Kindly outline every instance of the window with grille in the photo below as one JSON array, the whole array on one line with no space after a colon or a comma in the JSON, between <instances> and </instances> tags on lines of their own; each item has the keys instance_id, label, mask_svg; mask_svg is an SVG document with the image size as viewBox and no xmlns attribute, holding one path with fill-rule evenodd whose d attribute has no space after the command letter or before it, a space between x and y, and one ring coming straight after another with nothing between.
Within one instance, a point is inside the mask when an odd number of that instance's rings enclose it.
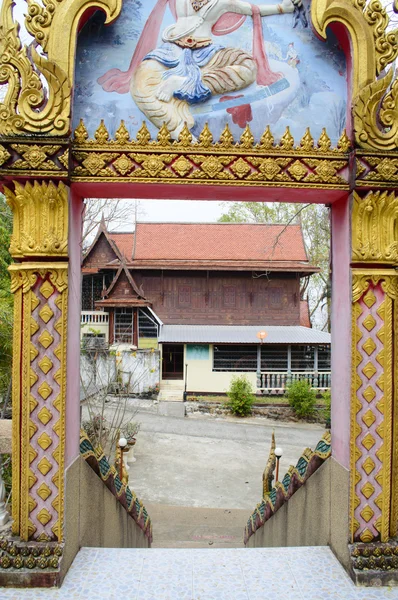
<instances>
[{"instance_id":1,"label":"window with grille","mask_svg":"<svg viewBox=\"0 0 398 600\"><path fill-rule=\"evenodd\" d=\"M331 349L330 345L318 345L318 371L330 371L331 367Z\"/></svg>"},{"instance_id":2,"label":"window with grille","mask_svg":"<svg viewBox=\"0 0 398 600\"><path fill-rule=\"evenodd\" d=\"M114 343L124 343L129 344L133 343L133 309L124 307L115 309L114 332Z\"/></svg>"},{"instance_id":3,"label":"window with grille","mask_svg":"<svg viewBox=\"0 0 398 600\"><path fill-rule=\"evenodd\" d=\"M314 371L314 347L307 345L291 345L291 371Z\"/></svg>"},{"instance_id":4,"label":"window with grille","mask_svg":"<svg viewBox=\"0 0 398 600\"><path fill-rule=\"evenodd\" d=\"M158 328L153 318L152 318L142 311L140 310L138 319L139 329L139 338L157 338L158 334Z\"/></svg>"},{"instance_id":5,"label":"window with grille","mask_svg":"<svg viewBox=\"0 0 398 600\"><path fill-rule=\"evenodd\" d=\"M261 345L261 371L264 372L274 371L275 372L287 372L288 368L288 345L267 344Z\"/></svg>"},{"instance_id":6,"label":"window with grille","mask_svg":"<svg viewBox=\"0 0 398 600\"><path fill-rule=\"evenodd\" d=\"M109 274L95 274L97 275L83 276L82 287L82 310L95 310L95 302L102 298L102 290L110 285L113 276Z\"/></svg>"},{"instance_id":7,"label":"window with grille","mask_svg":"<svg viewBox=\"0 0 398 600\"><path fill-rule=\"evenodd\" d=\"M257 347L254 345L214 345L213 364L213 371L257 371Z\"/></svg>"}]
</instances>

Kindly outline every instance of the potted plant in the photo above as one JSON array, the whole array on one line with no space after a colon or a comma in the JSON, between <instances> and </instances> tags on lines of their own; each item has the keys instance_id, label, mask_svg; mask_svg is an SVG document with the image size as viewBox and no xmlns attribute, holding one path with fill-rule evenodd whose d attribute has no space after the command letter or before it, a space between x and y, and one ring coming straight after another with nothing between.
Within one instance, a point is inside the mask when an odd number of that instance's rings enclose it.
<instances>
[{"instance_id":1,"label":"potted plant","mask_svg":"<svg viewBox=\"0 0 398 600\"><path fill-rule=\"evenodd\" d=\"M128 447L129 449L126 455L126 462L134 462L137 460L134 456L134 447L136 443L136 436L140 428L140 423L132 421L125 424L121 429L121 435L127 439Z\"/></svg>"}]
</instances>

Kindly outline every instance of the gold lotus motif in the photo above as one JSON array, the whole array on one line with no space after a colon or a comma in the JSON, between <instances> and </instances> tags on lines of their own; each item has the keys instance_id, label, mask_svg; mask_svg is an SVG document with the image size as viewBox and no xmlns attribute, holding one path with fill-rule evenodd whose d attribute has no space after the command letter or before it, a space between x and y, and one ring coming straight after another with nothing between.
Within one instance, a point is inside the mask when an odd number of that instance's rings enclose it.
<instances>
[{"instance_id":1,"label":"gold lotus motif","mask_svg":"<svg viewBox=\"0 0 398 600\"><path fill-rule=\"evenodd\" d=\"M48 409L47 407L44 407L39 411L38 416L38 417L43 424L46 425L52 418L52 414Z\"/></svg>"},{"instance_id":2,"label":"gold lotus motif","mask_svg":"<svg viewBox=\"0 0 398 600\"><path fill-rule=\"evenodd\" d=\"M38 441L38 443L43 450L45 450L53 443L51 439L47 433L45 432L43 432L39 437L37 441Z\"/></svg>"},{"instance_id":3,"label":"gold lotus motif","mask_svg":"<svg viewBox=\"0 0 398 600\"><path fill-rule=\"evenodd\" d=\"M202 169L210 178L215 177L221 170L222 172L223 167L221 163L216 157L212 156L211 157L207 157L202 164Z\"/></svg>"},{"instance_id":4,"label":"gold lotus motif","mask_svg":"<svg viewBox=\"0 0 398 600\"><path fill-rule=\"evenodd\" d=\"M361 489L362 494L368 499L372 496L375 491L375 489L371 483L370 482L366 482L364 486Z\"/></svg>"},{"instance_id":5,"label":"gold lotus motif","mask_svg":"<svg viewBox=\"0 0 398 600\"><path fill-rule=\"evenodd\" d=\"M40 510L41 511L37 514L37 518L42 525L45 526L52 518L51 514L50 514L46 508L44 508Z\"/></svg>"},{"instance_id":6,"label":"gold lotus motif","mask_svg":"<svg viewBox=\"0 0 398 600\"><path fill-rule=\"evenodd\" d=\"M372 458L368 456L365 460L362 465L362 467L368 476L375 468L375 463Z\"/></svg>"},{"instance_id":7,"label":"gold lotus motif","mask_svg":"<svg viewBox=\"0 0 398 600\"><path fill-rule=\"evenodd\" d=\"M192 169L192 165L185 157L181 156L173 163L172 168L181 176L183 177L189 173Z\"/></svg>"},{"instance_id":8,"label":"gold lotus motif","mask_svg":"<svg viewBox=\"0 0 398 600\"><path fill-rule=\"evenodd\" d=\"M38 391L41 397L45 400L49 397L53 390L52 389L46 381L45 381L38 387Z\"/></svg>"},{"instance_id":9,"label":"gold lotus motif","mask_svg":"<svg viewBox=\"0 0 398 600\"><path fill-rule=\"evenodd\" d=\"M42 320L46 323L54 316L54 313L47 303L39 312L39 315Z\"/></svg>"},{"instance_id":10,"label":"gold lotus motif","mask_svg":"<svg viewBox=\"0 0 398 600\"><path fill-rule=\"evenodd\" d=\"M150 155L147 159L142 162L142 165L145 170L150 176L155 177L164 167L162 160L161 160L155 155Z\"/></svg>"},{"instance_id":11,"label":"gold lotus motif","mask_svg":"<svg viewBox=\"0 0 398 600\"><path fill-rule=\"evenodd\" d=\"M368 379L371 379L376 372L376 367L370 362L368 362L364 368L363 367L362 371Z\"/></svg>"},{"instance_id":12,"label":"gold lotus motif","mask_svg":"<svg viewBox=\"0 0 398 600\"><path fill-rule=\"evenodd\" d=\"M369 309L370 308L374 305L376 301L376 297L372 289L373 288L369 288L365 295L363 296L363 300Z\"/></svg>"},{"instance_id":13,"label":"gold lotus motif","mask_svg":"<svg viewBox=\"0 0 398 600\"><path fill-rule=\"evenodd\" d=\"M88 170L91 175L95 175L105 167L106 161L104 157L100 154L96 153L92 153L82 162L83 166Z\"/></svg>"},{"instance_id":14,"label":"gold lotus motif","mask_svg":"<svg viewBox=\"0 0 398 600\"><path fill-rule=\"evenodd\" d=\"M52 335L46 330L42 332L38 339L39 343L46 349L53 343L54 339Z\"/></svg>"},{"instance_id":15,"label":"gold lotus motif","mask_svg":"<svg viewBox=\"0 0 398 600\"><path fill-rule=\"evenodd\" d=\"M53 467L52 465L47 458L48 457L43 457L39 462L37 466L38 466L39 471L45 476Z\"/></svg>"},{"instance_id":16,"label":"gold lotus motif","mask_svg":"<svg viewBox=\"0 0 398 600\"><path fill-rule=\"evenodd\" d=\"M369 505L366 505L362 510L360 513L360 514L365 521L365 522L369 522L372 517L374 516L374 512Z\"/></svg>"},{"instance_id":17,"label":"gold lotus motif","mask_svg":"<svg viewBox=\"0 0 398 600\"><path fill-rule=\"evenodd\" d=\"M369 409L362 417L362 421L369 427L375 422L376 418L371 410Z\"/></svg>"},{"instance_id":18,"label":"gold lotus motif","mask_svg":"<svg viewBox=\"0 0 398 600\"><path fill-rule=\"evenodd\" d=\"M243 158L240 158L232 164L230 168L236 175L240 178L244 177L247 173L251 171L251 167L248 164Z\"/></svg>"},{"instance_id":19,"label":"gold lotus motif","mask_svg":"<svg viewBox=\"0 0 398 600\"><path fill-rule=\"evenodd\" d=\"M269 180L273 180L277 174L281 171L281 169L274 159L270 158L268 158L263 160L259 168L259 169L264 176Z\"/></svg>"},{"instance_id":20,"label":"gold lotus motif","mask_svg":"<svg viewBox=\"0 0 398 600\"><path fill-rule=\"evenodd\" d=\"M45 355L38 363L38 364L43 373L47 374L49 370L53 367L53 364L51 360L46 356Z\"/></svg>"},{"instance_id":21,"label":"gold lotus motif","mask_svg":"<svg viewBox=\"0 0 398 600\"><path fill-rule=\"evenodd\" d=\"M40 289L40 293L47 299L53 294L54 290L53 286L51 284L48 280L45 280L41 286Z\"/></svg>"},{"instance_id":22,"label":"gold lotus motif","mask_svg":"<svg viewBox=\"0 0 398 600\"><path fill-rule=\"evenodd\" d=\"M366 401L369 403L375 398L376 394L372 386L368 386L364 391L362 394Z\"/></svg>"},{"instance_id":23,"label":"gold lotus motif","mask_svg":"<svg viewBox=\"0 0 398 600\"><path fill-rule=\"evenodd\" d=\"M376 443L374 437L368 432L361 442L362 446L364 447L369 451L375 444Z\"/></svg>"},{"instance_id":24,"label":"gold lotus motif","mask_svg":"<svg viewBox=\"0 0 398 600\"><path fill-rule=\"evenodd\" d=\"M360 538L361 541L367 543L371 542L374 538L374 536L368 528L365 528L363 532L361 533Z\"/></svg>"},{"instance_id":25,"label":"gold lotus motif","mask_svg":"<svg viewBox=\"0 0 398 600\"><path fill-rule=\"evenodd\" d=\"M364 343L362 346L362 347L367 354L369 356L373 353L376 348L376 345L374 341L370 338L368 338Z\"/></svg>"},{"instance_id":26,"label":"gold lotus motif","mask_svg":"<svg viewBox=\"0 0 398 600\"><path fill-rule=\"evenodd\" d=\"M288 168L289 173L298 181L302 180L308 172L307 170L298 159Z\"/></svg>"},{"instance_id":27,"label":"gold lotus motif","mask_svg":"<svg viewBox=\"0 0 398 600\"><path fill-rule=\"evenodd\" d=\"M133 166L133 162L125 155L127 154L123 154L117 158L113 163L117 171L123 175L124 175L131 170Z\"/></svg>"},{"instance_id":28,"label":"gold lotus motif","mask_svg":"<svg viewBox=\"0 0 398 600\"><path fill-rule=\"evenodd\" d=\"M44 482L37 488L37 492L40 498L45 501L51 494L52 493L48 485Z\"/></svg>"}]
</instances>

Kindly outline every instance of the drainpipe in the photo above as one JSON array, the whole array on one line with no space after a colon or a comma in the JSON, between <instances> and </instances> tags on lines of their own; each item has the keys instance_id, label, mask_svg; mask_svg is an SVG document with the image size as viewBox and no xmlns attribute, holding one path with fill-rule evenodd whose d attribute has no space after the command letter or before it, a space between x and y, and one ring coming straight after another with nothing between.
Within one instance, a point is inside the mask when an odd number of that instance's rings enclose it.
<instances>
[{"instance_id":1,"label":"drainpipe","mask_svg":"<svg viewBox=\"0 0 398 600\"><path fill-rule=\"evenodd\" d=\"M258 391L261 387L261 346L259 343L257 346L257 378L256 376L257 382L257 389Z\"/></svg>"},{"instance_id":2,"label":"drainpipe","mask_svg":"<svg viewBox=\"0 0 398 600\"><path fill-rule=\"evenodd\" d=\"M318 368L318 347L319 346L315 345L314 350L314 373L315 371L314 378L313 387L316 388L318 388L319 383Z\"/></svg>"},{"instance_id":3,"label":"drainpipe","mask_svg":"<svg viewBox=\"0 0 398 600\"><path fill-rule=\"evenodd\" d=\"M287 379L286 383L289 385L290 384L292 379L291 366L291 345L289 344L287 349L288 353L288 357L287 371L288 371L287 375Z\"/></svg>"},{"instance_id":4,"label":"drainpipe","mask_svg":"<svg viewBox=\"0 0 398 600\"><path fill-rule=\"evenodd\" d=\"M185 386L183 396L183 401L186 402L187 398L187 378L188 368L188 364L185 364Z\"/></svg>"}]
</instances>

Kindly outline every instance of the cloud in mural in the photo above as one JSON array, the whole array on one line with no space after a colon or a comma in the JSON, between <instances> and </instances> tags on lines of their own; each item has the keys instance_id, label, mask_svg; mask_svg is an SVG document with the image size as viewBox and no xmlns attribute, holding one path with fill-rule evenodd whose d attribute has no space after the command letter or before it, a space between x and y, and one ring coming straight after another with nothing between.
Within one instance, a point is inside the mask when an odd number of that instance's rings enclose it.
<instances>
[{"instance_id":1,"label":"cloud in mural","mask_svg":"<svg viewBox=\"0 0 398 600\"><path fill-rule=\"evenodd\" d=\"M102 16L97 12L79 34L74 105L74 125L83 117L91 135L98 125L97 115L105 110L107 127L112 134L123 118L133 137L144 119L154 136L165 121L174 138L186 122L194 135L198 135L206 122L217 137L227 123L237 137L248 123L256 138L260 138L267 125L275 125L275 131L280 131L279 124L288 120L299 137L313 121L317 122L318 103L311 95L323 93L322 101L334 106L338 97L345 113L346 86L344 57L334 40L327 43L320 42L308 28L307 9L300 1L283 0L282 4L248 4L239 0L149 0L145 3L128 0L123 3L122 13L114 24L105 28ZM342 130L342 121L331 111L326 124L330 137L337 140Z\"/></svg>"}]
</instances>

